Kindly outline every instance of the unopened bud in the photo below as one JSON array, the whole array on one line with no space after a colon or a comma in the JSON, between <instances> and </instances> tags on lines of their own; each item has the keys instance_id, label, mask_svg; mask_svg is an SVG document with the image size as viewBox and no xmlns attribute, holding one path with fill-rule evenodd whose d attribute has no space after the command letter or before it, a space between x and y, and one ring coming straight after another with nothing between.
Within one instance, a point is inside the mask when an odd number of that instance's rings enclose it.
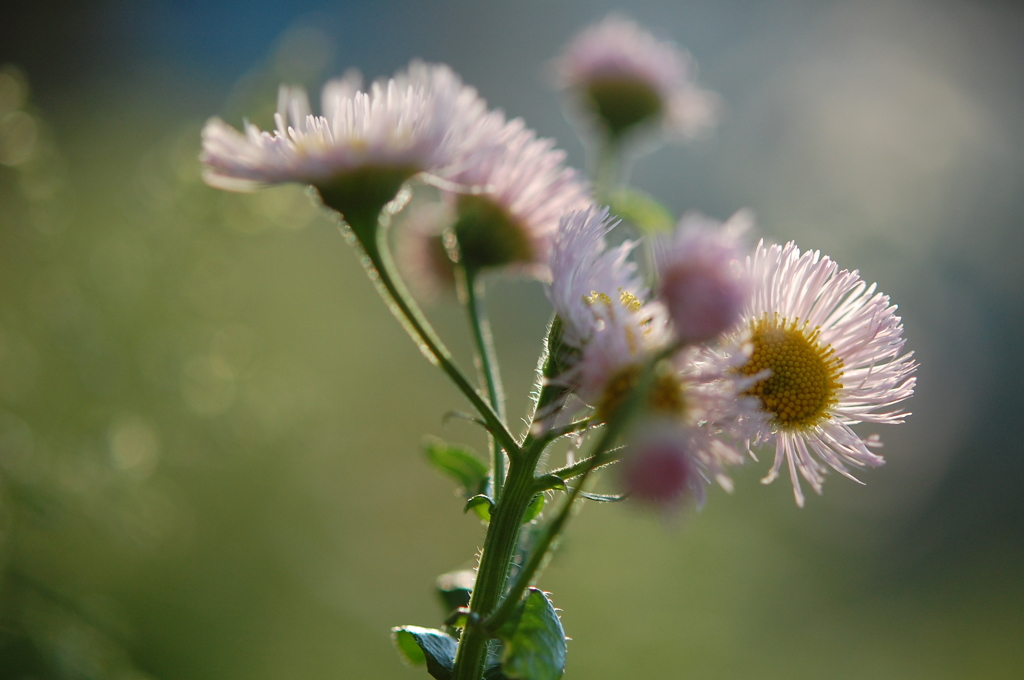
<instances>
[{"instance_id":1,"label":"unopened bud","mask_svg":"<svg viewBox=\"0 0 1024 680\"><path fill-rule=\"evenodd\" d=\"M680 428L666 426L642 437L633 444L619 466L623 488L630 498L648 505L668 509L682 504L690 499L694 500L698 507L704 503L704 484L696 463L688 450L689 445L685 434Z\"/></svg>"},{"instance_id":2,"label":"unopened bud","mask_svg":"<svg viewBox=\"0 0 1024 680\"><path fill-rule=\"evenodd\" d=\"M676 336L685 343L691 344L712 340L736 324L748 294L748 281L743 275L737 261L741 256L741 235L746 230L749 219L745 213L739 213L725 225L697 215L686 215L678 225L672 243L658 254L660 282L658 294L668 310Z\"/></svg>"},{"instance_id":3,"label":"unopened bud","mask_svg":"<svg viewBox=\"0 0 1024 680\"><path fill-rule=\"evenodd\" d=\"M682 262L663 272L660 293L668 311L677 337L689 344L711 340L734 325L739 316L746 297L746 287L728 267L728 263L696 262Z\"/></svg>"},{"instance_id":4,"label":"unopened bud","mask_svg":"<svg viewBox=\"0 0 1024 680\"><path fill-rule=\"evenodd\" d=\"M457 219L454 229L459 249L461 261L467 269L478 271L485 268L531 263L535 256L529 233L521 223L504 207L487 195L461 195L457 201Z\"/></svg>"}]
</instances>

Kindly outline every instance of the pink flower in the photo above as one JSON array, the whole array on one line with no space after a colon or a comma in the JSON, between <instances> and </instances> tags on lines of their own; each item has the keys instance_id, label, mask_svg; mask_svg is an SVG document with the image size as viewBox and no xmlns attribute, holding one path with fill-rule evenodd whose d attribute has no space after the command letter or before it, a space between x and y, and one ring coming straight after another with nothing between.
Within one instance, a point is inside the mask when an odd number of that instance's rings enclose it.
<instances>
[{"instance_id":1,"label":"pink flower","mask_svg":"<svg viewBox=\"0 0 1024 680\"><path fill-rule=\"evenodd\" d=\"M660 278L658 293L670 316L676 336L687 344L710 341L734 326L740 316L749 291L748 277L739 262L742 257L742 237L751 222L749 213L741 212L733 216L725 225L697 214L686 215L678 224L672 242L657 249L656 257Z\"/></svg>"},{"instance_id":2,"label":"pink flower","mask_svg":"<svg viewBox=\"0 0 1024 680\"><path fill-rule=\"evenodd\" d=\"M705 497L705 483L691 450L692 442L683 428L673 424L663 423L653 427L632 444L618 467L622 486L630 498L644 504L667 510L674 509L689 501L694 501L698 508L703 505Z\"/></svg>"}]
</instances>

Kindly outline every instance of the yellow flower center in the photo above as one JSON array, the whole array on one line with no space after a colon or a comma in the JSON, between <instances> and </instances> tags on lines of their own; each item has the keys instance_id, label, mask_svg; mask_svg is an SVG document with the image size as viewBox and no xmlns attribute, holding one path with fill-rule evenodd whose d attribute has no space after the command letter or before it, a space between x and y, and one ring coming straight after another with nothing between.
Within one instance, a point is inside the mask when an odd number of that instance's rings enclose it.
<instances>
[{"instance_id":1,"label":"yellow flower center","mask_svg":"<svg viewBox=\"0 0 1024 680\"><path fill-rule=\"evenodd\" d=\"M632 312L638 311L642 306L641 300L631 293L619 287L619 302L622 307ZM590 307L599 302L610 308L613 304L611 297L605 293L594 290L588 295L582 297L582 301Z\"/></svg>"},{"instance_id":2,"label":"yellow flower center","mask_svg":"<svg viewBox=\"0 0 1024 680\"><path fill-rule=\"evenodd\" d=\"M655 413L680 417L686 412L682 386L678 378L669 368L659 374L648 398L647 407ZM596 408L596 414L600 420L606 422L610 419L629 396L637 382L641 367L634 365L624 369L610 379L605 387L602 397Z\"/></svg>"},{"instance_id":3,"label":"yellow flower center","mask_svg":"<svg viewBox=\"0 0 1024 680\"><path fill-rule=\"evenodd\" d=\"M744 375L752 376L767 369L771 374L752 386L746 393L759 398L765 410L772 414L772 422L778 429L791 431L809 429L829 417L828 410L838 402L837 393L842 386L841 380L843 363L831 346L819 342L820 329L808 329L806 322L800 326L797 320L789 322L776 316L770 319L767 315L751 324L753 352L748 363L739 370Z\"/></svg>"}]
</instances>

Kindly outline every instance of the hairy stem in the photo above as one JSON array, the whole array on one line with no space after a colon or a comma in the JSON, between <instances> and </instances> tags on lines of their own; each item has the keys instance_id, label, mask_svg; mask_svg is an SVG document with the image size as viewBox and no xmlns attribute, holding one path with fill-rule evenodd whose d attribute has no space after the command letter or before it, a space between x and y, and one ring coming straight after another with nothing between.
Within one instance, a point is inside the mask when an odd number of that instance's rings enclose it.
<instances>
[{"instance_id":1,"label":"hairy stem","mask_svg":"<svg viewBox=\"0 0 1024 680\"><path fill-rule=\"evenodd\" d=\"M466 397L484 420L488 430L512 457L519 452L518 444L489 402L479 394L455 363L451 355L422 313L397 274L386 240L386 230L383 226L359 224L360 220L350 220L349 224L363 248L365 255L363 263L367 273L392 312L417 344L424 355L443 370Z\"/></svg>"},{"instance_id":2,"label":"hairy stem","mask_svg":"<svg viewBox=\"0 0 1024 680\"><path fill-rule=\"evenodd\" d=\"M505 490L492 511L469 608L481 619L486 618L493 610L504 592L511 563L520 534L523 516L534 495L536 457L511 459ZM492 636L488 629L472 622L467 624L460 641L451 680L478 680L482 678L488 642Z\"/></svg>"},{"instance_id":3,"label":"hairy stem","mask_svg":"<svg viewBox=\"0 0 1024 680\"><path fill-rule=\"evenodd\" d=\"M563 529L572 511L573 506L580 494L589 475L597 468L604 455L611 450L620 435L647 398L654 383L657 365L673 349L668 349L657 355L647 364L625 402L613 413L594 448L594 453L584 461L584 467L578 483L570 492L558 515L550 522L532 550L530 556L499 606L484 622L483 627L489 630L497 630L512 613L540 567L553 543Z\"/></svg>"}]
</instances>

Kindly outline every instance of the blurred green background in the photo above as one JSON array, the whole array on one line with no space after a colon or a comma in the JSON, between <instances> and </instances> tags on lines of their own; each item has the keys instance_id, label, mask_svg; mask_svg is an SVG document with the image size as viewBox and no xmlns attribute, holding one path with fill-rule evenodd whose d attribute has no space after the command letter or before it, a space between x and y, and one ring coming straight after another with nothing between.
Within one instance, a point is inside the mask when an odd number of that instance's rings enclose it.
<instances>
[{"instance_id":1,"label":"blurred green background","mask_svg":"<svg viewBox=\"0 0 1024 680\"><path fill-rule=\"evenodd\" d=\"M576 29L618 7L606 2L527 0L517 3L315 2L52 0L0 8L0 523L0 678L279 679L428 677L400 664L387 634L393 624L439 625L432 580L443 571L472 566L483 529L417 450L425 433L485 446L472 425L440 422L444 411L466 407L390 318L334 224L295 186L238 196L206 188L198 174L199 129L210 114L268 125L280 80L312 86L354 65L370 78L391 73L413 57L449 62L491 102L558 141L578 167L585 154L546 83L545 64ZM725 114L715 135L683 148L663 148L636 163L632 180L680 213L693 208L721 218L750 206L764 236L822 250L881 286L901 307L909 343L921 362L912 418L903 427L881 429L888 465L864 474L864 488L836 476L800 511L784 481L761 487L765 462L741 470L734 496L713 490L703 513L667 521L622 504L585 507L541 583L564 613L570 678L1024 678L1024 463L1018 424L1024 405L1024 271L1024 10L1002 2L631 2L631 17L689 48L701 66L701 84L722 94ZM522 414L548 311L540 284L497 279L491 289L492 311L512 414ZM459 308L449 299L428 310L466 367L470 349Z\"/></svg>"}]
</instances>

